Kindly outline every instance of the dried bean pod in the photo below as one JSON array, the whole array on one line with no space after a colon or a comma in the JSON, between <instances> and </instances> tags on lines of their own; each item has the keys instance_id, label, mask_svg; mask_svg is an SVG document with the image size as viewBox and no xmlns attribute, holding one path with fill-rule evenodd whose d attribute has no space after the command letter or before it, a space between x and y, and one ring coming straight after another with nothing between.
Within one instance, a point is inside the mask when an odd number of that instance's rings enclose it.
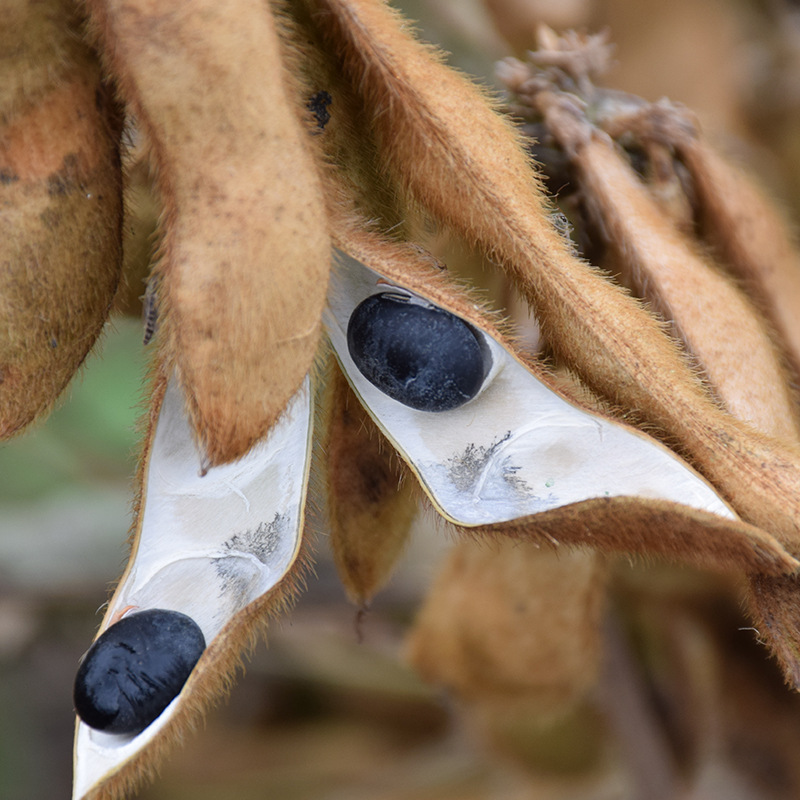
<instances>
[{"instance_id":1,"label":"dried bean pod","mask_svg":"<svg viewBox=\"0 0 800 800\"><path fill-rule=\"evenodd\" d=\"M550 222L543 193L516 136L479 91L414 40L398 16L378 0L314 0L330 43L342 51L344 69L368 100L385 160L394 175L435 217L491 253L529 299L541 323L544 336L562 360L600 396L632 412L671 438L745 518L800 550L800 451L758 434L717 407L655 319L629 297L576 258Z\"/></svg>"},{"instance_id":2,"label":"dried bean pod","mask_svg":"<svg viewBox=\"0 0 800 800\"><path fill-rule=\"evenodd\" d=\"M268 6L253 0L237 0L224 6L207 0L190 4L147 0L103 2L92 0L88 5L109 65L152 150L163 207L159 294L162 336L166 339L188 399L192 422L210 466L238 459L265 435L305 378L316 353L330 258L326 221L317 173L299 117L306 113L295 94L292 79L282 63L276 25Z\"/></svg>"},{"instance_id":3,"label":"dried bean pod","mask_svg":"<svg viewBox=\"0 0 800 800\"><path fill-rule=\"evenodd\" d=\"M76 726L74 799L126 796L199 718L206 707L226 689L244 651L273 614L283 609L295 594L305 561L302 540L310 446L311 400L308 380L298 391L267 438L236 462L202 470L204 456L195 442L184 398L176 377L163 365L156 378L139 476L140 486L130 559L101 624L100 638L117 627L131 609L161 609L187 615L198 625L207 646L185 684L163 712L142 729L111 734L93 729L80 720Z\"/></svg>"},{"instance_id":4,"label":"dried bean pod","mask_svg":"<svg viewBox=\"0 0 800 800\"><path fill-rule=\"evenodd\" d=\"M331 545L335 563L348 594L359 606L365 606L385 582L405 546L416 508L412 481L406 478L397 458L350 388L338 367L333 363L329 385L329 416L326 448L326 469Z\"/></svg>"},{"instance_id":5,"label":"dried bean pod","mask_svg":"<svg viewBox=\"0 0 800 800\"><path fill-rule=\"evenodd\" d=\"M99 335L112 302L120 276L121 180L118 149L122 119L108 87L103 83L95 55L81 42L79 24L67 3L53 2L43 5L25 4L26 15L13 14L0 39L0 82L5 96L0 99L0 335L0 438L11 436L48 410L79 367ZM39 46L37 35L46 36L47 52L34 60ZM57 30L53 22L60 21L65 27Z\"/></svg>"}]
</instances>

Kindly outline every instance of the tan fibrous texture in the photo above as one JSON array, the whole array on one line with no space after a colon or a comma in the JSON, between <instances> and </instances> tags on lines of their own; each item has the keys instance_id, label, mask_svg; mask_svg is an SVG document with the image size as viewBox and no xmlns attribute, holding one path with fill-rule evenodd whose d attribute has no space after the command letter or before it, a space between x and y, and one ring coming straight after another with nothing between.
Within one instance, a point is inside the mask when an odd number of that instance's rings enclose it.
<instances>
[{"instance_id":1,"label":"tan fibrous texture","mask_svg":"<svg viewBox=\"0 0 800 800\"><path fill-rule=\"evenodd\" d=\"M56 86L64 76L74 70L76 61L86 57L86 49L81 36L82 19L76 4L67 0L49 0L45 2L27 2L23 0L14 0L3 5L3 25L0 30L0 59L2 78L0 85L0 122L5 125L19 110L36 103Z\"/></svg>"},{"instance_id":2,"label":"tan fibrous texture","mask_svg":"<svg viewBox=\"0 0 800 800\"><path fill-rule=\"evenodd\" d=\"M292 66L296 81L306 102L306 118L310 133L308 142L328 168L322 171L323 193L328 208L336 211L339 204L348 208L354 204L366 218L377 219L400 235L404 232L408 211L394 186L381 174L380 155L374 137L370 135L371 112L343 74L338 54L325 47L323 34L314 23L314 15L306 2L287 3L279 17L285 58ZM330 228L335 231L336 225L332 221Z\"/></svg>"},{"instance_id":3,"label":"tan fibrous texture","mask_svg":"<svg viewBox=\"0 0 800 800\"><path fill-rule=\"evenodd\" d=\"M484 533L495 536L500 534L540 544L562 547L588 546L607 554L634 555L644 557L654 556L673 562L693 565L714 571L739 571L776 576L794 572L798 567L797 559L784 550L774 537L754 526L738 520L726 520L717 515L667 501L641 497L622 497L595 498L515 520L481 528Z\"/></svg>"},{"instance_id":4,"label":"tan fibrous texture","mask_svg":"<svg viewBox=\"0 0 800 800\"><path fill-rule=\"evenodd\" d=\"M596 680L601 647L599 622L604 608L605 572L597 553L580 550L556 553L529 543L506 541L488 542L466 539L455 544L426 599L409 642L410 660L426 681L447 686L467 702L502 704L510 709L524 697L527 710L543 715L561 713L577 701Z\"/></svg>"},{"instance_id":5,"label":"tan fibrous texture","mask_svg":"<svg viewBox=\"0 0 800 800\"><path fill-rule=\"evenodd\" d=\"M190 416L210 466L237 459L267 433L311 366L317 347L330 258L328 236L316 166L308 150L289 75L283 68L276 27L267 5L253 0L240 0L222 5L206 0L193 3L118 0L88 3L110 67L152 150L164 212L158 299L163 333L170 343L185 393L190 399Z\"/></svg>"},{"instance_id":6,"label":"tan fibrous texture","mask_svg":"<svg viewBox=\"0 0 800 800\"><path fill-rule=\"evenodd\" d=\"M800 541L800 453L761 436L717 407L659 324L636 302L572 254L569 246L551 224L541 189L513 130L495 112L482 94L460 75L444 67L438 59L409 35L400 19L378 0L318 0L320 24L343 54L344 67L369 98L374 114L373 121L385 158L396 178L439 219L494 256L531 302L547 340L562 361L571 367L594 391L664 432L721 491L743 517L795 545Z\"/></svg>"},{"instance_id":7,"label":"tan fibrous texture","mask_svg":"<svg viewBox=\"0 0 800 800\"><path fill-rule=\"evenodd\" d=\"M784 440L798 440L796 413L780 358L755 307L729 278L678 230L649 196L645 187L607 136L593 131L584 145L570 153L585 203L612 251L623 280L637 295L649 301L697 360L714 392L730 412L762 432ZM546 117L549 128L558 139L560 116L557 109Z\"/></svg>"},{"instance_id":8,"label":"tan fibrous texture","mask_svg":"<svg viewBox=\"0 0 800 800\"><path fill-rule=\"evenodd\" d=\"M800 256L788 223L779 209L767 197L761 187L742 170L727 160L701 137L686 137L677 143L677 153L692 174L703 231L729 269L744 283L757 299L782 339L797 381L800 377Z\"/></svg>"},{"instance_id":9,"label":"tan fibrous texture","mask_svg":"<svg viewBox=\"0 0 800 800\"><path fill-rule=\"evenodd\" d=\"M662 100L654 104L647 104L637 113L610 121L609 132L615 137L630 136L650 153L663 150L687 171L691 185L691 200L699 234L712 247L722 266L738 279L771 323L794 374L795 383L800 377L800 319L796 311L800 304L800 258L796 238L784 213L760 183L742 167L725 157L709 140L692 114L681 106Z\"/></svg>"},{"instance_id":10,"label":"tan fibrous texture","mask_svg":"<svg viewBox=\"0 0 800 800\"><path fill-rule=\"evenodd\" d=\"M388 578L407 541L411 524L416 512L416 502L411 482L405 480L397 458L357 399L338 366L334 364L328 390L329 413L326 450L326 476L332 553L340 577L350 598L361 607L366 606Z\"/></svg>"},{"instance_id":11,"label":"tan fibrous texture","mask_svg":"<svg viewBox=\"0 0 800 800\"><path fill-rule=\"evenodd\" d=\"M120 271L121 187L119 152L121 116L109 90L102 80L96 57L82 41L80 23L70 3L15 4L0 36L0 306L0 438L11 436L48 410L83 361L101 331L118 284Z\"/></svg>"}]
</instances>

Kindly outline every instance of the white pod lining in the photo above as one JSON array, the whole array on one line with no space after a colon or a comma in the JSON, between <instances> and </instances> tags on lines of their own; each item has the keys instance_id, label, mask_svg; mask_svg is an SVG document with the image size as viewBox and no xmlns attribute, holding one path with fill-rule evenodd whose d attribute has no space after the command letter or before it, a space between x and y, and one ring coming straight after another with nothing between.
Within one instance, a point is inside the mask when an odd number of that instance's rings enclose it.
<instances>
[{"instance_id":1,"label":"white pod lining","mask_svg":"<svg viewBox=\"0 0 800 800\"><path fill-rule=\"evenodd\" d=\"M193 439L181 390L173 376L165 390L146 469L139 532L128 568L108 608L100 633L129 609L161 608L178 611L192 617L204 633L206 648L235 615L275 586L285 576L298 555L302 532L311 441L311 395L308 377L266 439L237 462L211 468L203 475L202 455ZM135 737L103 733L77 721L74 758L74 798L82 798L154 740L186 698L186 686L153 723Z\"/></svg>"},{"instance_id":2,"label":"white pod lining","mask_svg":"<svg viewBox=\"0 0 800 800\"><path fill-rule=\"evenodd\" d=\"M451 522L468 527L504 522L592 498L631 496L669 500L736 520L736 515L705 480L666 447L631 428L575 406L544 384L500 343L482 331L494 363L478 395L458 409L441 412L417 411L389 397L366 379L351 358L347 343L348 320L357 306L369 296L400 286L338 250L337 264L332 273L328 307L324 319L328 334L346 376L368 412L415 472L438 511Z\"/></svg>"}]
</instances>

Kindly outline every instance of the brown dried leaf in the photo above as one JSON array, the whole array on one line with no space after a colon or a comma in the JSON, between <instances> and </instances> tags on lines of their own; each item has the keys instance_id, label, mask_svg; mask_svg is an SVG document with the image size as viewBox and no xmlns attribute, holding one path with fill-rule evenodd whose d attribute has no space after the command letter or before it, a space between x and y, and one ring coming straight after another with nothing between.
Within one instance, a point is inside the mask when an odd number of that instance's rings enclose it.
<instances>
[{"instance_id":1,"label":"brown dried leaf","mask_svg":"<svg viewBox=\"0 0 800 800\"><path fill-rule=\"evenodd\" d=\"M354 394L337 364L332 362L329 383L329 415L326 448L326 472L331 544L335 564L349 596L360 606L366 606L388 578L407 541L411 523L416 512L416 503L411 481L406 481L398 460Z\"/></svg>"},{"instance_id":2,"label":"brown dried leaf","mask_svg":"<svg viewBox=\"0 0 800 800\"><path fill-rule=\"evenodd\" d=\"M308 371L316 351L330 256L322 199L315 166L304 140L307 135L300 123L269 8L255 0L240 0L236 4L159 2L151 0L102 3L97 0L89 4L108 62L152 149L164 208L160 300L164 335L168 338L190 403L193 423L211 466L237 459L266 434Z\"/></svg>"},{"instance_id":3,"label":"brown dried leaf","mask_svg":"<svg viewBox=\"0 0 800 800\"><path fill-rule=\"evenodd\" d=\"M60 2L25 7L27 16L14 20L8 34L18 34L22 43L0 39L3 87L15 95L3 108L4 121L0 130L0 325L0 439L13 435L50 407L81 364L102 329L118 284L120 271L121 181L118 150L121 122L117 107L103 83L96 59L69 27L56 30L45 19L64 22L72 15ZM48 35L49 58L38 59L38 48L28 49L32 36Z\"/></svg>"},{"instance_id":4,"label":"brown dried leaf","mask_svg":"<svg viewBox=\"0 0 800 800\"><path fill-rule=\"evenodd\" d=\"M428 595L409 640L410 661L426 681L447 686L466 701L512 707L524 697L527 710L541 714L560 714L573 705L596 681L600 652L600 619L604 606L604 572L597 555L585 550L556 554L529 543L504 541L489 543L467 539L454 546Z\"/></svg>"},{"instance_id":5,"label":"brown dried leaf","mask_svg":"<svg viewBox=\"0 0 800 800\"><path fill-rule=\"evenodd\" d=\"M546 337L559 356L597 393L634 412L673 438L745 518L797 547L800 540L800 452L761 436L715 406L657 322L634 301L577 259L551 224L541 190L514 132L493 110L486 98L462 77L444 67L430 51L413 39L395 14L376 0L318 0L317 6L330 13L319 16L332 44L342 52L346 71L368 97L383 153L393 173L437 218L493 254L533 304Z\"/></svg>"}]
</instances>

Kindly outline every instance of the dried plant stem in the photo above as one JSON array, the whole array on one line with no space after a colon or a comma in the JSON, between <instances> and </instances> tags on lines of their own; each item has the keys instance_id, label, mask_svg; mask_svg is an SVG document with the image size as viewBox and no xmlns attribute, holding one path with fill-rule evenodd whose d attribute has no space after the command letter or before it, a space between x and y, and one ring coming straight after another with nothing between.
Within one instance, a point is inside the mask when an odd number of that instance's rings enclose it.
<instances>
[{"instance_id":1,"label":"dried plant stem","mask_svg":"<svg viewBox=\"0 0 800 800\"><path fill-rule=\"evenodd\" d=\"M800 454L762 436L716 407L654 318L590 267L576 259L549 221L543 193L513 130L493 110L486 98L464 78L444 67L432 53L409 35L399 17L379 0L318 0L317 7L330 13L319 17L334 46L339 47L352 82L368 96L381 146L395 178L438 218L493 255L528 297L553 348L597 393L634 412L672 437L744 517L797 548L800 543Z\"/></svg>"},{"instance_id":2,"label":"dried plant stem","mask_svg":"<svg viewBox=\"0 0 800 800\"><path fill-rule=\"evenodd\" d=\"M206 0L189 5L175 1L135 0L131 2L91 0L88 4L110 68L151 147L164 211L159 294L161 322L189 401L192 420L211 465L235 460L266 434L309 369L316 350L330 258L325 217L317 174L286 80L276 29L268 7L254 0L236 0L223 6Z\"/></svg>"}]
</instances>

